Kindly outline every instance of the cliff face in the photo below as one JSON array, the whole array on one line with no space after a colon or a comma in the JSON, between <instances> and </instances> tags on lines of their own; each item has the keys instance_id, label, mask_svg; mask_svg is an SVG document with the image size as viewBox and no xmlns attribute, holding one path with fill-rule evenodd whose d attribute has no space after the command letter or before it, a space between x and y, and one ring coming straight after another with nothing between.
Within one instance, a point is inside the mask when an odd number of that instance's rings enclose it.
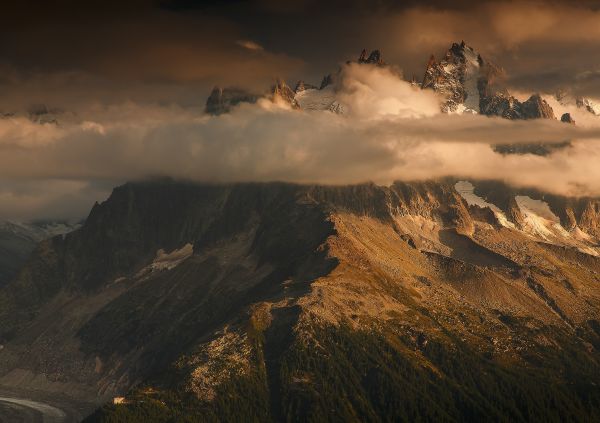
<instances>
[{"instance_id":1,"label":"cliff face","mask_svg":"<svg viewBox=\"0 0 600 423\"><path fill-rule=\"evenodd\" d=\"M416 416L433 419L494 416L500 418L550 414L583 421L599 411L592 406L600 394L596 379L600 341L600 293L596 287L600 261L597 254L598 203L516 190L499 184L476 182L474 189L458 191L453 180L375 185L335 187L280 184L200 185L165 181L129 184L116 188L108 201L94 206L83 228L40 244L19 277L0 291L0 385L60 391L89 400L126 394L125 405L103 407L91 419L159 416L177 421L193 415L208 420L309 420L324 416L347 419L401 420ZM574 382L593 400L584 403ZM402 405L387 401L402 397Z\"/></svg>"}]
</instances>

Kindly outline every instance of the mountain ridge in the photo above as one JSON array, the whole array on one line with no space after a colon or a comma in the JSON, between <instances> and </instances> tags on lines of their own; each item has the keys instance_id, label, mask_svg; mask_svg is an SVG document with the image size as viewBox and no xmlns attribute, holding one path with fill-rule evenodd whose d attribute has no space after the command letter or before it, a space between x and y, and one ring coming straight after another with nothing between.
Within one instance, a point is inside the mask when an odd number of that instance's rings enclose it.
<instances>
[{"instance_id":1,"label":"mountain ridge","mask_svg":"<svg viewBox=\"0 0 600 423\"><path fill-rule=\"evenodd\" d=\"M600 265L597 250L597 199L577 200L477 181L458 190L455 179L395 184L385 187L370 184L340 187L275 183L212 185L162 181L127 184L115 189L107 201L94 207L82 229L41 243L20 276L0 292L2 316L0 384L59 391L97 401L125 395L123 405L107 405L91 417L89 421L145 415L147 421L167 421L193 415L216 421L251 416L264 420L309 420L313 418L409 419L418 415L451 420L485 415L523 417L544 414L544 401L557 401L556 414L565 418L585 420L596 409L569 385L576 380L594 399L599 393L588 370L598 365L600 300L595 286ZM444 407L430 407L409 392L411 384L427 399L437 391ZM501 399L497 406L479 397L472 382L486 372L495 376L480 381L479 390ZM568 223L571 210L577 225L567 235L555 228L552 214ZM520 391L524 402L512 403L508 391ZM562 381L556 388L541 389L550 377ZM405 398L402 404L381 402L378 392L386 398ZM332 394L344 388L352 400ZM566 353L579 357L576 362L562 358ZM546 201L552 215L535 201ZM581 229L591 238L578 238Z\"/></svg>"}]
</instances>

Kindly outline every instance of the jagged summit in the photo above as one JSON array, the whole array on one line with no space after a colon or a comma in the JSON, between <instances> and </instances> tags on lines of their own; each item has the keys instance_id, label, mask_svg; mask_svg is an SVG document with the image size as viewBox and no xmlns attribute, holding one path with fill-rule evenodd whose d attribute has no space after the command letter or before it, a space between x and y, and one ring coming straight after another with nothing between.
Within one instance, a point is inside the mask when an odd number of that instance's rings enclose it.
<instances>
[{"instance_id":1,"label":"jagged summit","mask_svg":"<svg viewBox=\"0 0 600 423\"><path fill-rule=\"evenodd\" d=\"M434 55L430 56L423 79L422 89L432 89L447 98L441 109L446 112L459 112L466 111L475 113L479 112L479 82L483 61L477 53L463 42L459 44L454 43L440 61L436 60Z\"/></svg>"},{"instance_id":2,"label":"jagged summit","mask_svg":"<svg viewBox=\"0 0 600 423\"><path fill-rule=\"evenodd\" d=\"M304 80L299 80L296 85L294 90L296 93L307 90L308 89L317 89L319 88L311 84L307 83L306 84Z\"/></svg>"},{"instance_id":3,"label":"jagged summit","mask_svg":"<svg viewBox=\"0 0 600 423\"><path fill-rule=\"evenodd\" d=\"M501 67L490 61L486 61L479 53L463 41L459 43L453 43L441 60L436 60L434 55L430 56L421 85L423 89L432 89L441 94L445 99L441 109L445 112L461 112L479 113L492 116L499 116L509 119L532 119L539 118L556 119L551 106L538 94L534 94L526 102L521 102L504 89L498 83L506 74Z\"/></svg>"},{"instance_id":4,"label":"jagged summit","mask_svg":"<svg viewBox=\"0 0 600 423\"><path fill-rule=\"evenodd\" d=\"M214 87L206 102L205 110L206 114L217 115L230 112L232 108L241 103L256 103L259 98L265 97L275 101L281 101L289 103L293 108L297 107L297 103L294 99L295 91L290 88L284 80L277 77L267 93L257 94L241 88L231 87L224 88L217 86Z\"/></svg>"},{"instance_id":5,"label":"jagged summit","mask_svg":"<svg viewBox=\"0 0 600 423\"><path fill-rule=\"evenodd\" d=\"M373 50L367 57L367 50L363 49L356 63L363 64L374 64L380 66L384 66L385 62L383 61L381 53L379 49Z\"/></svg>"},{"instance_id":6,"label":"jagged summit","mask_svg":"<svg viewBox=\"0 0 600 423\"><path fill-rule=\"evenodd\" d=\"M572 117L570 113L564 113L561 117L561 122L568 123L575 125L575 121Z\"/></svg>"},{"instance_id":7,"label":"jagged summit","mask_svg":"<svg viewBox=\"0 0 600 423\"><path fill-rule=\"evenodd\" d=\"M539 94L535 94L525 101L521 101L504 88L503 81L507 75L502 67L485 58L465 41L453 44L439 60L432 54L427 62L425 72L419 84L413 76L412 85L432 90L440 94L443 99L441 110L447 113L471 113L502 117L508 119L557 119L551 105ZM254 103L260 98L287 102L294 108L309 110L328 110L343 114L345 108L337 101L336 92L342 69L325 75L318 86L306 83L303 79L298 82L293 90L281 79L277 79L268 92L256 93L233 87L223 88L215 87L206 103L206 112L215 115L229 112L231 108L242 102ZM363 48L356 61L348 61L347 64L355 63L365 65L386 66L381 51L377 49L370 52ZM600 114L600 107L587 99L556 94L560 104L567 102L572 103L595 114Z\"/></svg>"},{"instance_id":8,"label":"jagged summit","mask_svg":"<svg viewBox=\"0 0 600 423\"><path fill-rule=\"evenodd\" d=\"M564 106L575 106L579 109L584 110L596 116L600 116L600 103L591 99L580 96L573 95L569 90L563 89L559 89L554 96L559 103Z\"/></svg>"},{"instance_id":9,"label":"jagged summit","mask_svg":"<svg viewBox=\"0 0 600 423\"><path fill-rule=\"evenodd\" d=\"M251 93L250 92L240 88L230 87L222 88L216 85L213 89L206 102L205 110L206 114L217 115L230 112L232 108L242 102L250 103L254 103L258 100L259 95Z\"/></svg>"},{"instance_id":10,"label":"jagged summit","mask_svg":"<svg viewBox=\"0 0 600 423\"><path fill-rule=\"evenodd\" d=\"M271 99L275 102L282 101L289 104L294 108L298 108L298 104L295 98L295 91L291 89L283 79L277 78L271 88L270 93Z\"/></svg>"}]
</instances>

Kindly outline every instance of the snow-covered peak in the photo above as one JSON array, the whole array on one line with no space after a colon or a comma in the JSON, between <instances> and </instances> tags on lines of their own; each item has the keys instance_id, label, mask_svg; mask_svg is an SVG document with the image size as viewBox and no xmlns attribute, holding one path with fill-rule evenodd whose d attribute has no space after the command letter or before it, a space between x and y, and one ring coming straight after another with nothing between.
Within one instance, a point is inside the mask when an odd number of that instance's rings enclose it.
<instances>
[{"instance_id":1,"label":"snow-covered peak","mask_svg":"<svg viewBox=\"0 0 600 423\"><path fill-rule=\"evenodd\" d=\"M297 92L295 96L295 100L302 110L330 110L338 113L344 108L336 101L336 94L333 86L329 85L322 89L310 88Z\"/></svg>"},{"instance_id":2,"label":"snow-covered peak","mask_svg":"<svg viewBox=\"0 0 600 423\"><path fill-rule=\"evenodd\" d=\"M545 201L524 195L518 195L514 197L514 203L518 209L519 219L510 222L504 210L496 205L485 200L474 192L474 185L467 181L460 181L455 184L455 188L468 205L488 208L493 212L499 224L507 228L520 231L537 240L553 244L574 247L585 253L598 256L600 252L596 247L598 240L578 227L568 230L562 226L559 218Z\"/></svg>"},{"instance_id":3,"label":"snow-covered peak","mask_svg":"<svg viewBox=\"0 0 600 423\"><path fill-rule=\"evenodd\" d=\"M424 89L432 89L446 98L442 108L446 112L464 113L462 112L479 113L480 92L478 82L482 74L482 61L480 55L471 47L463 43L454 43L441 60L437 61L433 55L428 62L422 85Z\"/></svg>"},{"instance_id":4,"label":"snow-covered peak","mask_svg":"<svg viewBox=\"0 0 600 423\"><path fill-rule=\"evenodd\" d=\"M577 107L577 108L588 112L596 116L600 116L600 100L593 99L580 96L575 96L570 92L566 90L560 90L555 94L555 98L559 104L566 107L573 106Z\"/></svg>"},{"instance_id":5,"label":"snow-covered peak","mask_svg":"<svg viewBox=\"0 0 600 423\"><path fill-rule=\"evenodd\" d=\"M57 222L50 221L48 222L37 222L29 223L9 221L2 221L0 224L0 232L11 234L20 238L28 240L32 242L37 242L59 235L63 235L81 227L81 223Z\"/></svg>"}]
</instances>

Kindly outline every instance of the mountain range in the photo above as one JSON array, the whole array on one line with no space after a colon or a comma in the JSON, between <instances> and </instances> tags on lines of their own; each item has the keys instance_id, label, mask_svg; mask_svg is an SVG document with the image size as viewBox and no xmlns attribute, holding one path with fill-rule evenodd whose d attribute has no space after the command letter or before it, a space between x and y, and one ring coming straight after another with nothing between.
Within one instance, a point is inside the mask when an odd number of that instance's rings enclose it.
<instances>
[{"instance_id":1,"label":"mountain range","mask_svg":"<svg viewBox=\"0 0 600 423\"><path fill-rule=\"evenodd\" d=\"M595 421L600 414L600 198L563 196L530 188L516 188L499 181L446 178L437 180L337 186L279 183L210 184L161 179L127 183L115 188L107 201L95 204L81 226L52 237L40 237L18 269L11 269L0 289L0 391L13 390L72 409L74 417L88 422L303 421L381 422L386 421ZM503 72L464 43L455 43L440 61L432 57L414 88L439 92L444 113L480 113L511 119L557 119L548 101L537 93L522 102L500 86ZM319 87L300 81L293 90L279 79L270 92L255 94L236 88L215 88L207 101L206 112L215 115L231 112L237 105L266 99L286 102L291 109L344 113L347 107L335 97L340 72L326 75ZM380 51L361 52L357 64L386 67ZM564 95L556 101L572 102L593 115L594 102ZM501 154L528 153L500 146Z\"/></svg>"},{"instance_id":2,"label":"mountain range","mask_svg":"<svg viewBox=\"0 0 600 423\"><path fill-rule=\"evenodd\" d=\"M506 71L498 65L483 58L479 53L462 41L451 46L442 58L438 60L432 54L426 65L424 75L420 83L413 79L412 84L418 88L434 90L442 97L441 110L447 113L471 113L502 117L508 119L558 119L546 98L538 93L531 95L526 101L520 101L505 88ZM340 113L344 112L345 106L337 101L336 94L342 71L340 67L336 72L326 75L319 86L308 84L303 81L298 81L294 90L279 78L268 93L251 93L242 89L233 87L215 87L206 103L206 112L215 115L229 112L233 106L243 102L254 103L260 98L281 99L294 107L309 110L329 110ZM566 90L561 90L553 96L563 105L574 105L595 115L600 115L600 106L592 100L582 97L574 97ZM387 66L379 50L375 50L368 54L364 49L355 63L383 67ZM569 113L564 113L559 119L564 122L575 123Z\"/></svg>"}]
</instances>

